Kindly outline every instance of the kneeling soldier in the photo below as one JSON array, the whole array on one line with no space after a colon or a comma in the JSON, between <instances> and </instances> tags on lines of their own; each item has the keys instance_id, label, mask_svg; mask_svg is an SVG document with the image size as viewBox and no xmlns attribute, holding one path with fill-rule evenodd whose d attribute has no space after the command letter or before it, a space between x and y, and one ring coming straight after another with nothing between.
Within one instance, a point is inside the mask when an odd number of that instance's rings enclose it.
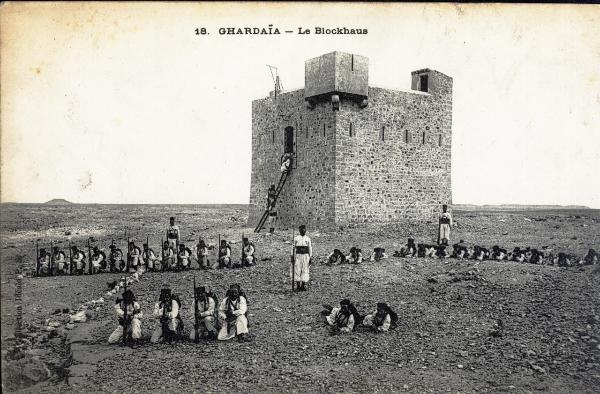
<instances>
[{"instance_id":1,"label":"kneeling soldier","mask_svg":"<svg viewBox=\"0 0 600 394\"><path fill-rule=\"evenodd\" d=\"M156 255L153 249L149 248L148 244L144 242L143 246L143 250L142 259L144 260L147 267L148 271L159 271L161 264L160 259Z\"/></svg>"},{"instance_id":2,"label":"kneeling soldier","mask_svg":"<svg viewBox=\"0 0 600 394\"><path fill-rule=\"evenodd\" d=\"M350 253L346 258L347 262L350 264L359 264L363 262L362 252L361 249L355 247L351 247L350 252Z\"/></svg>"},{"instance_id":3,"label":"kneeling soldier","mask_svg":"<svg viewBox=\"0 0 600 394\"><path fill-rule=\"evenodd\" d=\"M184 243L180 243L179 245L179 249L177 259L178 257L178 261L177 265L179 269L183 270L187 270L191 268L191 258L192 254L191 250L187 247L186 247Z\"/></svg>"},{"instance_id":4,"label":"kneeling soldier","mask_svg":"<svg viewBox=\"0 0 600 394\"><path fill-rule=\"evenodd\" d=\"M45 248L41 248L39 252L38 259L39 269L39 273L42 275L48 275L50 270L50 269L51 254L44 249Z\"/></svg>"},{"instance_id":5,"label":"kneeling soldier","mask_svg":"<svg viewBox=\"0 0 600 394\"><path fill-rule=\"evenodd\" d=\"M72 251L71 264L71 268L72 272L74 272L78 275L83 275L86 264L85 257L85 253L77 248L74 244L71 249Z\"/></svg>"},{"instance_id":6,"label":"kneeling soldier","mask_svg":"<svg viewBox=\"0 0 600 394\"><path fill-rule=\"evenodd\" d=\"M594 265L598 264L599 260L599 256L594 249L589 249L587 254L586 255L579 263L581 265Z\"/></svg>"},{"instance_id":7,"label":"kneeling soldier","mask_svg":"<svg viewBox=\"0 0 600 394\"><path fill-rule=\"evenodd\" d=\"M122 251L113 244L112 243L110 247L109 260L109 268L110 272L122 272L125 268L125 263L123 259L123 255Z\"/></svg>"},{"instance_id":8,"label":"kneeling soldier","mask_svg":"<svg viewBox=\"0 0 600 394\"><path fill-rule=\"evenodd\" d=\"M56 269L56 273L59 274L66 274L68 270L68 266L65 253L57 246L55 246L53 252L53 258Z\"/></svg>"},{"instance_id":9,"label":"kneeling soldier","mask_svg":"<svg viewBox=\"0 0 600 394\"><path fill-rule=\"evenodd\" d=\"M197 257L199 268L203 269L216 268L217 264L217 263L213 264L211 267L210 262L210 261L208 257L208 249L206 244L204 240L200 239L198 244L197 247Z\"/></svg>"},{"instance_id":10,"label":"kneeling soldier","mask_svg":"<svg viewBox=\"0 0 600 394\"><path fill-rule=\"evenodd\" d=\"M380 247L378 247L374 248L374 251L371 256L370 261L374 262L375 261L379 261L383 259L387 259L388 257L386 253L385 254L385 249Z\"/></svg>"},{"instance_id":11,"label":"kneeling soldier","mask_svg":"<svg viewBox=\"0 0 600 394\"><path fill-rule=\"evenodd\" d=\"M417 255L417 249L413 238L408 238L407 244L400 249L400 257L409 257L409 258L418 256Z\"/></svg>"},{"instance_id":12,"label":"kneeling soldier","mask_svg":"<svg viewBox=\"0 0 600 394\"><path fill-rule=\"evenodd\" d=\"M248 340L248 323L246 315L247 311L247 300L239 285L235 284L230 286L230 288L225 297L222 301L219 308L219 318L221 326L218 336L218 340L229 340L237 336L239 341Z\"/></svg>"},{"instance_id":13,"label":"kneeling soldier","mask_svg":"<svg viewBox=\"0 0 600 394\"><path fill-rule=\"evenodd\" d=\"M248 267L253 265L256 263L255 250L254 244L247 238L243 238L242 262L242 266L244 266Z\"/></svg>"},{"instance_id":14,"label":"kneeling soldier","mask_svg":"<svg viewBox=\"0 0 600 394\"><path fill-rule=\"evenodd\" d=\"M376 332L385 332L396 327L398 318L396 313L385 303L377 303L377 307L375 312L371 314L366 315L363 319L362 325L371 329Z\"/></svg>"},{"instance_id":15,"label":"kneeling soldier","mask_svg":"<svg viewBox=\"0 0 600 394\"><path fill-rule=\"evenodd\" d=\"M180 335L183 330L183 323L179 315L180 305L179 299L176 295L172 295L171 290L167 288L162 288L159 300L155 305L153 316L157 317L159 321L157 326L154 331L150 340L152 343L165 342L169 342L179 335Z\"/></svg>"},{"instance_id":16,"label":"kneeling soldier","mask_svg":"<svg viewBox=\"0 0 600 394\"><path fill-rule=\"evenodd\" d=\"M218 253L219 268L231 268L231 248L228 244L226 240L221 240L221 241Z\"/></svg>"},{"instance_id":17,"label":"kneeling soldier","mask_svg":"<svg viewBox=\"0 0 600 394\"><path fill-rule=\"evenodd\" d=\"M140 306L131 290L128 290L123 293L123 299L117 299L115 304L114 309L119 321L119 327L117 327L109 337L108 342L112 344L119 342L123 336L124 326L127 333L126 343L132 340L136 341L140 339L142 334L141 329L141 320L142 314ZM125 317L125 309L127 313Z\"/></svg>"},{"instance_id":18,"label":"kneeling soldier","mask_svg":"<svg viewBox=\"0 0 600 394\"><path fill-rule=\"evenodd\" d=\"M95 273L106 270L107 263L106 262L106 256L104 252L100 250L97 246L94 246L92 254L90 258L92 266L92 272Z\"/></svg>"},{"instance_id":19,"label":"kneeling soldier","mask_svg":"<svg viewBox=\"0 0 600 394\"><path fill-rule=\"evenodd\" d=\"M163 246L163 258L161 266L162 270L163 271L167 271L172 270L175 266L176 268L176 260L175 251L170 245L168 241L164 241Z\"/></svg>"},{"instance_id":20,"label":"kneeling soldier","mask_svg":"<svg viewBox=\"0 0 600 394\"><path fill-rule=\"evenodd\" d=\"M196 288L197 308L194 312L194 305L192 305L192 317L198 316L197 328L194 322L194 329L191 330L189 338L193 341L196 341L196 330L198 333L199 339L207 339L211 340L217 338L217 332L215 327L216 297L211 293L207 293L205 287L201 286L201 287Z\"/></svg>"},{"instance_id":21,"label":"kneeling soldier","mask_svg":"<svg viewBox=\"0 0 600 394\"><path fill-rule=\"evenodd\" d=\"M337 265L342 264L346 262L346 256L338 249L334 249L332 253L327 257L327 261L326 264L329 265Z\"/></svg>"}]
</instances>

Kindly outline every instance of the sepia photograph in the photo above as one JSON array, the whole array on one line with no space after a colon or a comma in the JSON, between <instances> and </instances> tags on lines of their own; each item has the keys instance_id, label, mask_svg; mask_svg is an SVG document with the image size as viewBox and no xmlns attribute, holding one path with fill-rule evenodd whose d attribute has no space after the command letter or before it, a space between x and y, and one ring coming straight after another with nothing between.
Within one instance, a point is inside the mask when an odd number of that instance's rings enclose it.
<instances>
[{"instance_id":1,"label":"sepia photograph","mask_svg":"<svg viewBox=\"0 0 600 394\"><path fill-rule=\"evenodd\" d=\"M599 393L600 385L600 6L593 4L524 4L273 2L1 2L0 7L0 267L1 388L4 393L156 392L343 393L399 392L422 393Z\"/></svg>"}]
</instances>

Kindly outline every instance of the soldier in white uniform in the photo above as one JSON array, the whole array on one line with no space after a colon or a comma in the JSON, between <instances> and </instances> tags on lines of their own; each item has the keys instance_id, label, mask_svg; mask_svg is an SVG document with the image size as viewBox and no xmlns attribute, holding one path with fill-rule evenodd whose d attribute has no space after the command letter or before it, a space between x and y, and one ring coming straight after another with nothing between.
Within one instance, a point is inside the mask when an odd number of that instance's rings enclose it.
<instances>
[{"instance_id":1,"label":"soldier in white uniform","mask_svg":"<svg viewBox=\"0 0 600 394\"><path fill-rule=\"evenodd\" d=\"M218 253L219 268L231 268L231 248L228 244L226 240L221 240L221 242Z\"/></svg>"},{"instance_id":2,"label":"soldier in white uniform","mask_svg":"<svg viewBox=\"0 0 600 394\"><path fill-rule=\"evenodd\" d=\"M248 340L249 330L248 332L247 309L247 300L239 285L235 284L230 286L225 298L222 301L219 308L219 319L221 324L221 328L218 335L218 340L229 340L237 336L240 341Z\"/></svg>"},{"instance_id":3,"label":"soldier in white uniform","mask_svg":"<svg viewBox=\"0 0 600 394\"><path fill-rule=\"evenodd\" d=\"M215 298L212 294L206 292L206 288L202 286L197 288L196 289L198 303L196 312L198 316L198 327L197 327L199 339L217 339L217 332L215 326L216 303ZM196 329L192 329L190 333L190 340L195 341L196 337L195 333ZM195 319L194 303L192 304L191 311L191 317ZM194 328L195 326L195 320L194 322Z\"/></svg>"},{"instance_id":4,"label":"soldier in white uniform","mask_svg":"<svg viewBox=\"0 0 600 394\"><path fill-rule=\"evenodd\" d=\"M162 253L163 257L162 266L162 271L166 271L171 270L175 267L176 267L176 262L175 249L170 246L168 241L164 241L163 245L163 249Z\"/></svg>"},{"instance_id":5,"label":"soldier in white uniform","mask_svg":"<svg viewBox=\"0 0 600 394\"><path fill-rule=\"evenodd\" d=\"M180 231L179 227L175 224L175 219L174 217L170 217L170 225L167 229L167 235L166 233L167 242L170 244L168 245L174 249L172 250L177 250L177 245L180 241Z\"/></svg>"},{"instance_id":6,"label":"soldier in white uniform","mask_svg":"<svg viewBox=\"0 0 600 394\"><path fill-rule=\"evenodd\" d=\"M179 315L180 306L179 299L171 294L171 290L167 288L163 288L158 301L155 305L153 316L158 319L158 323L152 335L150 340L152 343L165 342L170 342L175 337L181 333L183 329L183 324Z\"/></svg>"},{"instance_id":7,"label":"soldier in white uniform","mask_svg":"<svg viewBox=\"0 0 600 394\"><path fill-rule=\"evenodd\" d=\"M306 226L302 224L299 228L299 234L294 239L291 252L291 259L293 266L292 280L296 281L296 289L299 291L307 291L306 285L310 278L309 271L309 267L312 256L312 243L310 238L306 234Z\"/></svg>"},{"instance_id":8,"label":"soldier in white uniform","mask_svg":"<svg viewBox=\"0 0 600 394\"><path fill-rule=\"evenodd\" d=\"M179 244L178 259L178 268L184 270L191 268L191 250L184 245L186 244L181 243Z\"/></svg>"},{"instance_id":9,"label":"soldier in white uniform","mask_svg":"<svg viewBox=\"0 0 600 394\"><path fill-rule=\"evenodd\" d=\"M39 252L38 260L39 264L39 273L43 275L48 275L50 267L51 255L48 251L47 253L43 247Z\"/></svg>"},{"instance_id":10,"label":"soldier in white uniform","mask_svg":"<svg viewBox=\"0 0 600 394\"><path fill-rule=\"evenodd\" d=\"M447 245L449 244L450 236L450 229L452 225L452 218L449 212L447 212L447 204L442 205L443 211L439 216L439 231L438 244L442 244Z\"/></svg>"},{"instance_id":11,"label":"soldier in white uniform","mask_svg":"<svg viewBox=\"0 0 600 394\"><path fill-rule=\"evenodd\" d=\"M144 243L143 245L143 249L142 258L144 260L148 270L151 271L155 271L160 270L161 264L160 260L156 255L153 249L149 248L148 244Z\"/></svg>"},{"instance_id":12,"label":"soldier in white uniform","mask_svg":"<svg viewBox=\"0 0 600 394\"><path fill-rule=\"evenodd\" d=\"M132 339L136 341L140 339L142 335L141 326L141 318L143 315L139 304L135 299L133 292L128 290L123 293L123 299L117 299L114 308L116 314L119 320L119 325L111 334L108 339L109 344L113 344L118 342L122 339L123 333L123 324L127 325L129 328L129 334L131 337L126 340ZM126 307L127 313L127 321L125 321L125 315L124 311Z\"/></svg>"},{"instance_id":13,"label":"soldier in white uniform","mask_svg":"<svg viewBox=\"0 0 600 394\"><path fill-rule=\"evenodd\" d=\"M386 332L390 329L395 327L397 323L397 316L395 312L385 303L377 303L377 307L375 312L367 315L363 318L362 325L371 329L375 332Z\"/></svg>"},{"instance_id":14,"label":"soldier in white uniform","mask_svg":"<svg viewBox=\"0 0 600 394\"><path fill-rule=\"evenodd\" d=\"M79 275L83 274L86 266L86 257L84 252L80 250L75 245L70 249L72 250L71 261L71 270L75 272Z\"/></svg>"},{"instance_id":15,"label":"soldier in white uniform","mask_svg":"<svg viewBox=\"0 0 600 394\"><path fill-rule=\"evenodd\" d=\"M134 272L138 270L138 269L141 265L142 261L141 259L142 255L142 251L139 247L135 245L134 241L130 241L129 246L129 268L130 272Z\"/></svg>"},{"instance_id":16,"label":"soldier in white uniform","mask_svg":"<svg viewBox=\"0 0 600 394\"><path fill-rule=\"evenodd\" d=\"M57 246L55 246L53 250L53 260L56 272L56 274L66 274L68 269L67 265L66 256L64 252Z\"/></svg>"},{"instance_id":17,"label":"soldier in white uniform","mask_svg":"<svg viewBox=\"0 0 600 394\"><path fill-rule=\"evenodd\" d=\"M256 263L255 250L254 244L247 238L243 238L243 243L242 260L241 265L244 266L248 266L248 267L255 264Z\"/></svg>"},{"instance_id":18,"label":"soldier in white uniform","mask_svg":"<svg viewBox=\"0 0 600 394\"><path fill-rule=\"evenodd\" d=\"M215 262L212 266L208 257L208 248L204 240L200 239L197 245L197 257L199 268L204 269L208 269L210 268L215 269L219 262Z\"/></svg>"},{"instance_id":19,"label":"soldier in white uniform","mask_svg":"<svg viewBox=\"0 0 600 394\"><path fill-rule=\"evenodd\" d=\"M332 308L330 314L326 317L326 321L330 328L330 332L333 334L338 333L348 333L353 331L355 324L359 323L359 315L351 301L347 299L345 299L340 302L340 307Z\"/></svg>"},{"instance_id":20,"label":"soldier in white uniform","mask_svg":"<svg viewBox=\"0 0 600 394\"><path fill-rule=\"evenodd\" d=\"M101 271L102 270L106 270L106 256L104 252L100 250L97 246L94 246L93 251L93 252L90 258L92 266L93 273L97 273Z\"/></svg>"}]
</instances>

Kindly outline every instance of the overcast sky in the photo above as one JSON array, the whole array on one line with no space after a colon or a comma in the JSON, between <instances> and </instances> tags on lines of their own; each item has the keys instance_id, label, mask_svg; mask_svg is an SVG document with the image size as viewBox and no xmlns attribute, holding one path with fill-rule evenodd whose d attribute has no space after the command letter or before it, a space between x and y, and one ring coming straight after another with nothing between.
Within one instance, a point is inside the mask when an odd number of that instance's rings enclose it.
<instances>
[{"instance_id":1,"label":"overcast sky","mask_svg":"<svg viewBox=\"0 0 600 394\"><path fill-rule=\"evenodd\" d=\"M600 208L600 8L596 6L520 5L493 6L489 5L315 4L110 4L5 4L1 8L2 202L43 202L57 197L80 203L248 203L251 162L251 100L268 95L273 83L266 64L277 65L285 89L304 86L304 60L336 50L370 57L370 85L410 90L410 71L430 67L454 78L452 177L454 203L493 204L576 204ZM218 27L266 27L279 27L281 35L219 35ZM314 35L315 26L368 28L368 35ZM300 26L314 30L312 35L283 34ZM204 26L211 35L197 36L193 30Z\"/></svg>"}]
</instances>

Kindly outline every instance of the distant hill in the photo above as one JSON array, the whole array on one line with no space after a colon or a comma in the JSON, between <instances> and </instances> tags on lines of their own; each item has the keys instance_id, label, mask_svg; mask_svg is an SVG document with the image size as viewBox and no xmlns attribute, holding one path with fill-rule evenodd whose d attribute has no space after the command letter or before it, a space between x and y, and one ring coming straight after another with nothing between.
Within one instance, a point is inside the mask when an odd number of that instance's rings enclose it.
<instances>
[{"instance_id":1,"label":"distant hill","mask_svg":"<svg viewBox=\"0 0 600 394\"><path fill-rule=\"evenodd\" d=\"M44 203L46 205L70 205L74 204L64 199L53 199L49 201Z\"/></svg>"},{"instance_id":2,"label":"distant hill","mask_svg":"<svg viewBox=\"0 0 600 394\"><path fill-rule=\"evenodd\" d=\"M511 204L493 205L484 205L462 204L453 204L453 209L475 210L479 209L486 210L558 210L563 209L567 210L580 209L590 209L589 207L576 205L528 205Z\"/></svg>"}]
</instances>

